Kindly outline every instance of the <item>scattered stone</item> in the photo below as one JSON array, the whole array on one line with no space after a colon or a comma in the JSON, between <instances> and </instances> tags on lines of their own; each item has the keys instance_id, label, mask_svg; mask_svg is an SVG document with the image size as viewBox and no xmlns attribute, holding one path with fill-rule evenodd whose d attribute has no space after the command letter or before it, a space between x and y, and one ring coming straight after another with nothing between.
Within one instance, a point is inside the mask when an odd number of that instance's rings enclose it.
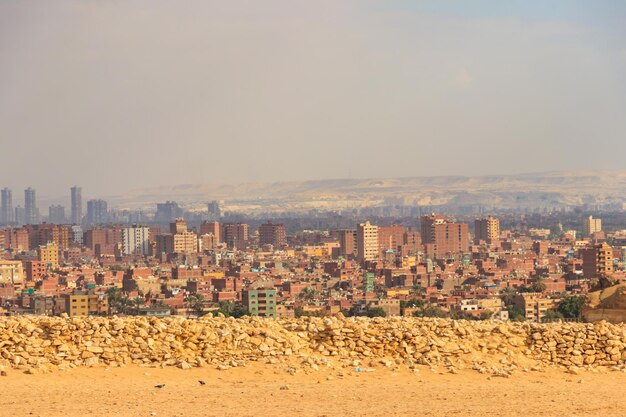
<instances>
[{"instance_id":1,"label":"scattered stone","mask_svg":"<svg viewBox=\"0 0 626 417\"><path fill-rule=\"evenodd\" d=\"M83 318L25 316L21 317L0 317L0 365L31 373L48 372L53 369L67 370L77 367L102 366L108 369L135 365L149 367L177 366L182 369L209 366L222 370L243 366L252 361L281 365L291 376L297 372L309 373L323 369L349 368L358 375L384 366L394 371L403 365L414 372L425 366L436 372L456 373L468 368L494 376L509 377L516 370L541 372L548 367L558 367L571 373L584 369L590 372L626 371L626 324L611 324L606 322L542 324L509 322L505 323L454 321L449 319L392 317L383 319L332 317L267 320L256 317L240 318L206 317L196 320L177 317L162 318L146 317L87 317ZM294 366L296 357L301 363Z\"/></svg>"}]
</instances>

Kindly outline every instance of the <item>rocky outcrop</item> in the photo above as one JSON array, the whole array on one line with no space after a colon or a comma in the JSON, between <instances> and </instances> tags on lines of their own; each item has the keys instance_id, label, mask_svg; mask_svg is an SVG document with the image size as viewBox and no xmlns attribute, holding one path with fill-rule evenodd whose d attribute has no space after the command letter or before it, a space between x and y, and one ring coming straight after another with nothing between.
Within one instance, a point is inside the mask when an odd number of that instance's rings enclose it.
<instances>
[{"instance_id":1,"label":"rocky outcrop","mask_svg":"<svg viewBox=\"0 0 626 417\"><path fill-rule=\"evenodd\" d=\"M583 308L582 315L588 321L594 321L605 320L612 323L622 323L626 322L626 284L619 284L604 289L600 291L593 292L588 295L588 304Z\"/></svg>"},{"instance_id":2,"label":"rocky outcrop","mask_svg":"<svg viewBox=\"0 0 626 417\"><path fill-rule=\"evenodd\" d=\"M525 370L554 365L574 370L580 367L606 367L624 370L626 361L626 326L600 322L591 324L575 323L534 324L457 321L442 319L392 318L311 318L272 320L250 317L236 319L219 317L194 320L179 318L111 317L67 318L33 317L0 318L0 360L7 366L32 372L58 368L101 365L114 367L130 365L194 367L211 365L223 369L235 366L243 366L250 361L295 365L311 372L321 366L406 366L417 369L421 366L442 366L452 372L466 367L507 377L516 370Z\"/></svg>"}]
</instances>

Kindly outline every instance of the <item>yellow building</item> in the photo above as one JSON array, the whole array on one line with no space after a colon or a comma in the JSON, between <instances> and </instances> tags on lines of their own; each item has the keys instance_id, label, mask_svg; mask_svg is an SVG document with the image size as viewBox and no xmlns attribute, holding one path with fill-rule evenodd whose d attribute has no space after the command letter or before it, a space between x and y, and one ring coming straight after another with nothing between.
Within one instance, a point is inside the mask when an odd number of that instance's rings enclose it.
<instances>
[{"instance_id":1,"label":"yellow building","mask_svg":"<svg viewBox=\"0 0 626 417\"><path fill-rule=\"evenodd\" d=\"M205 277L222 278L226 277L225 276L225 272L223 271L207 271L203 273L204 278Z\"/></svg>"},{"instance_id":2,"label":"yellow building","mask_svg":"<svg viewBox=\"0 0 626 417\"><path fill-rule=\"evenodd\" d=\"M481 309L490 311L496 313L504 309L505 306L502 300L499 298L493 297L495 298L491 298L481 299L477 301Z\"/></svg>"},{"instance_id":3,"label":"yellow building","mask_svg":"<svg viewBox=\"0 0 626 417\"><path fill-rule=\"evenodd\" d=\"M386 316L399 316L401 312L400 304L400 300L394 299L379 299L372 302L367 306L370 308L380 308L385 312Z\"/></svg>"},{"instance_id":4,"label":"yellow building","mask_svg":"<svg viewBox=\"0 0 626 417\"><path fill-rule=\"evenodd\" d=\"M588 218L584 219L582 227L583 231L583 236L589 237L593 234L602 230L602 226L601 219L595 219L590 215Z\"/></svg>"},{"instance_id":5,"label":"yellow building","mask_svg":"<svg viewBox=\"0 0 626 417\"><path fill-rule=\"evenodd\" d=\"M163 253L194 253L198 252L198 244L199 244L197 235L193 232L184 232L182 233L157 235L156 242L156 250L158 254Z\"/></svg>"},{"instance_id":6,"label":"yellow building","mask_svg":"<svg viewBox=\"0 0 626 417\"><path fill-rule=\"evenodd\" d=\"M43 246L39 246L38 251L38 260L44 263L45 266L49 269L57 269L59 266L59 251L58 246L54 243L49 243Z\"/></svg>"},{"instance_id":7,"label":"yellow building","mask_svg":"<svg viewBox=\"0 0 626 417\"><path fill-rule=\"evenodd\" d=\"M515 296L514 303L515 306L523 311L527 320L535 322L540 322L546 314L547 310L556 308L557 304L556 300L552 299L544 298L538 293L523 293Z\"/></svg>"},{"instance_id":8,"label":"yellow building","mask_svg":"<svg viewBox=\"0 0 626 417\"><path fill-rule=\"evenodd\" d=\"M310 245L304 245L306 246L302 246L301 251L305 254L310 257L321 257L328 256L328 254L325 247L324 246Z\"/></svg>"},{"instance_id":9,"label":"yellow building","mask_svg":"<svg viewBox=\"0 0 626 417\"><path fill-rule=\"evenodd\" d=\"M67 314L71 317L94 315L104 315L108 314L108 300L105 294L74 293L65 295L66 308Z\"/></svg>"},{"instance_id":10,"label":"yellow building","mask_svg":"<svg viewBox=\"0 0 626 417\"><path fill-rule=\"evenodd\" d=\"M392 298L401 295L405 296L409 296L410 294L410 289L387 289L386 291L386 295L388 298Z\"/></svg>"},{"instance_id":11,"label":"yellow building","mask_svg":"<svg viewBox=\"0 0 626 417\"><path fill-rule=\"evenodd\" d=\"M484 218L475 220L475 242L478 243L482 241L489 243L493 241L498 239L500 234L500 226L499 219L489 216Z\"/></svg>"},{"instance_id":12,"label":"yellow building","mask_svg":"<svg viewBox=\"0 0 626 417\"><path fill-rule=\"evenodd\" d=\"M24 275L23 266L21 261L12 261L0 260L0 283L22 284L24 281Z\"/></svg>"},{"instance_id":13,"label":"yellow building","mask_svg":"<svg viewBox=\"0 0 626 417\"><path fill-rule=\"evenodd\" d=\"M197 235L193 232L185 232L181 233L173 234L173 245L175 253L196 253L198 250L198 240Z\"/></svg>"},{"instance_id":14,"label":"yellow building","mask_svg":"<svg viewBox=\"0 0 626 417\"><path fill-rule=\"evenodd\" d=\"M418 264L418 260L416 256L403 256L402 261L401 268L405 269L410 268L417 265Z\"/></svg>"}]
</instances>

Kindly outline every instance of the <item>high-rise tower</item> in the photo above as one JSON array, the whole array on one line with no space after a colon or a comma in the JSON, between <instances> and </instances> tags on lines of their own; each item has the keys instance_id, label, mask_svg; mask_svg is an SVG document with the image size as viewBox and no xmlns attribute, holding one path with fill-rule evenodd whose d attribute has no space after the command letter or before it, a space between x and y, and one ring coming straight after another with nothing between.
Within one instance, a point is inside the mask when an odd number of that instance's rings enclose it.
<instances>
[{"instance_id":1,"label":"high-rise tower","mask_svg":"<svg viewBox=\"0 0 626 417\"><path fill-rule=\"evenodd\" d=\"M36 202L36 194L35 190L30 187L25 190L25 224L38 224L38 212Z\"/></svg>"},{"instance_id":2,"label":"high-rise tower","mask_svg":"<svg viewBox=\"0 0 626 417\"><path fill-rule=\"evenodd\" d=\"M10 224L14 222L14 212L12 198L12 190L5 188L1 190L0 220L0 224Z\"/></svg>"},{"instance_id":3,"label":"high-rise tower","mask_svg":"<svg viewBox=\"0 0 626 417\"><path fill-rule=\"evenodd\" d=\"M82 188L75 186L71 188L71 217L70 219L72 224L81 224L82 218Z\"/></svg>"},{"instance_id":4,"label":"high-rise tower","mask_svg":"<svg viewBox=\"0 0 626 417\"><path fill-rule=\"evenodd\" d=\"M87 203L87 213L86 224L91 225L98 225L106 223L108 220L108 211L107 202L103 200L89 200Z\"/></svg>"}]
</instances>

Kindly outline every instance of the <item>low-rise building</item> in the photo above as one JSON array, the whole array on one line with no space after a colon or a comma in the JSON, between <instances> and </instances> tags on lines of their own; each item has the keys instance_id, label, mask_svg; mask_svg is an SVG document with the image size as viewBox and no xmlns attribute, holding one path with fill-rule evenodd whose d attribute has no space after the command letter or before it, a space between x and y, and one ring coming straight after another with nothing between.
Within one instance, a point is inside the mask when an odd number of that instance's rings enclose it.
<instances>
[{"instance_id":1,"label":"low-rise building","mask_svg":"<svg viewBox=\"0 0 626 417\"><path fill-rule=\"evenodd\" d=\"M108 305L108 300L106 295L86 292L76 292L64 295L66 312L71 317L94 315L107 315L109 310Z\"/></svg>"},{"instance_id":2,"label":"low-rise building","mask_svg":"<svg viewBox=\"0 0 626 417\"><path fill-rule=\"evenodd\" d=\"M558 305L555 299L544 298L541 293L523 293L515 296L514 301L515 307L523 311L525 318L530 321L539 322L545 317L547 310L553 309Z\"/></svg>"},{"instance_id":3,"label":"low-rise building","mask_svg":"<svg viewBox=\"0 0 626 417\"><path fill-rule=\"evenodd\" d=\"M250 315L271 318L276 318L276 290L273 288L259 288L257 289L248 289L243 291L243 303Z\"/></svg>"},{"instance_id":4,"label":"low-rise building","mask_svg":"<svg viewBox=\"0 0 626 417\"><path fill-rule=\"evenodd\" d=\"M21 261L12 261L0 260L0 283L13 284L23 284L24 280L24 275L23 266Z\"/></svg>"}]
</instances>

